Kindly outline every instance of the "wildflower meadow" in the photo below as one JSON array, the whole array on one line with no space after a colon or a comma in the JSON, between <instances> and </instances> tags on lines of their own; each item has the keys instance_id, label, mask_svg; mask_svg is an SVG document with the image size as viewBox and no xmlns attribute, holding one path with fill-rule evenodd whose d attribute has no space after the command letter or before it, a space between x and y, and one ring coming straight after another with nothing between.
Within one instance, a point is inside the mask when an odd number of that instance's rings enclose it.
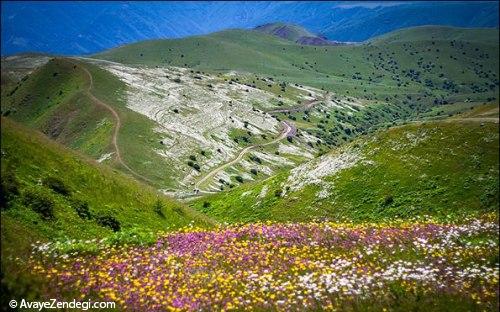
<instances>
[{"instance_id":1,"label":"wildflower meadow","mask_svg":"<svg viewBox=\"0 0 500 312\"><path fill-rule=\"evenodd\" d=\"M34 274L47 278L46 296L55 298L76 297L82 300L114 300L121 309L137 311L188 311L269 310L273 311L322 310L390 310L396 305L402 309L424 305L429 309L476 310L496 310L498 306L498 287L499 263L498 225L495 216L487 216L458 223L444 223L431 220L396 221L385 223L365 223L359 224L327 222L293 223L264 223L224 226L213 229L187 227L177 232L162 234L156 239L143 244L107 244L103 241L70 241L63 244L52 243L35 245L29 261ZM97 247L90 251L60 246L93 244Z\"/></svg>"}]
</instances>

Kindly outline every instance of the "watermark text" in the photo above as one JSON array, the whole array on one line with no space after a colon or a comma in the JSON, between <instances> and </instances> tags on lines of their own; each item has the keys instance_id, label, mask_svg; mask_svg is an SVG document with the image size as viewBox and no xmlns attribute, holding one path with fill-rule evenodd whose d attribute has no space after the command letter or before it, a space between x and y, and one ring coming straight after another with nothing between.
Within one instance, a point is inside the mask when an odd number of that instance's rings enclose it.
<instances>
[{"instance_id":1,"label":"watermark text","mask_svg":"<svg viewBox=\"0 0 500 312\"><path fill-rule=\"evenodd\" d=\"M52 299L45 301L28 301L24 299L18 300L12 300L9 302L9 306L14 309L14 308L27 309L35 309L41 311L44 309L76 309L85 311L91 309L115 309L115 302L97 301L76 301L76 298L72 301L59 301L56 299Z\"/></svg>"}]
</instances>

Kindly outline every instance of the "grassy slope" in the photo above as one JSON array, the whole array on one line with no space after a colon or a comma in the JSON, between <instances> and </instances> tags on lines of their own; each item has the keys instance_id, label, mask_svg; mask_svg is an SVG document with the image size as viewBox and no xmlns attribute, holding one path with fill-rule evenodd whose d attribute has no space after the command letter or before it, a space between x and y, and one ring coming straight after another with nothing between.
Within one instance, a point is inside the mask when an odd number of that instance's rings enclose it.
<instances>
[{"instance_id":1,"label":"grassy slope","mask_svg":"<svg viewBox=\"0 0 500 312\"><path fill-rule=\"evenodd\" d=\"M83 64L92 74L94 87L92 93L99 99L112 106L120 116L122 124L118 138L118 144L122 153L122 157L126 164L138 173L147 177L155 184L163 188L167 188L175 185L175 171L165 159L156 153L155 149L160 147L161 136L153 130L157 125L151 120L146 117L127 108L125 98L126 85L112 74L94 65L87 63Z\"/></svg>"},{"instance_id":2,"label":"grassy slope","mask_svg":"<svg viewBox=\"0 0 500 312\"><path fill-rule=\"evenodd\" d=\"M41 241L66 238L87 239L109 235L111 230L98 224L94 218L88 220L80 218L73 207L72 200L76 199L87 202L93 216L112 215L121 223L121 228L126 230L138 227L153 231L173 229L187 225L192 221L199 224L209 224L206 218L175 201L160 195L153 189L83 156L75 153L50 140L41 134L28 129L8 119L2 118L1 126L2 152L2 180L14 175L19 184L19 195L15 196L6 210L2 210L2 259L10 259L14 256L21 256L29 249L29 244L37 240ZM55 219L46 221L24 204L23 195L32 190L51 198L55 204ZM45 185L38 182L49 176L59 178L71 191L70 195L64 196L53 191ZM153 208L158 199L163 203L163 218Z\"/></svg>"},{"instance_id":3,"label":"grassy slope","mask_svg":"<svg viewBox=\"0 0 500 312\"><path fill-rule=\"evenodd\" d=\"M481 127L481 122L460 120L456 121L447 120L402 126L379 132L367 137L362 137L342 148L332 152L333 155L348 151L358 151L366 160L324 179L332 183L333 189L330 196L324 199L318 199L316 194L321 188L315 185L310 185L299 191L288 194L284 197L276 197L275 192L283 189L289 173L285 171L263 182L250 184L229 191L199 199L190 204L196 208L221 221L236 222L247 222L259 220L275 220L279 221L308 220L315 218L345 218L357 220L379 220L385 218L418 216L427 214L442 217L449 215L471 214L497 210L498 206L498 124L487 122ZM258 196L265 185L268 189L266 196L260 200ZM417 138L422 136L427 139L419 141Z\"/></svg>"},{"instance_id":4,"label":"grassy slope","mask_svg":"<svg viewBox=\"0 0 500 312\"><path fill-rule=\"evenodd\" d=\"M62 59L53 59L18 83L11 95L2 93L2 111L15 120L41 131L53 139L92 156L96 157L110 150L110 143L113 125L113 120L108 111L94 104L85 93L86 77L84 72L73 64Z\"/></svg>"},{"instance_id":5,"label":"grassy slope","mask_svg":"<svg viewBox=\"0 0 500 312\"><path fill-rule=\"evenodd\" d=\"M498 90L496 83L498 78L498 30L490 29L475 30L440 27L419 27L388 34L365 45L353 46L319 47L303 46L269 35L254 31L232 30L215 33L210 35L171 40L157 40L140 42L99 53L95 57L124 63L153 65L164 64L188 67L204 70L222 71L235 70L251 72L275 77L279 79L320 87L346 95L351 95L377 101L403 101L402 95L420 95L422 104L430 104L434 98L442 95L451 99L457 99L455 92L441 88L443 84L449 79L459 86L459 97L482 100L495 95ZM406 75L410 68L420 72L419 82ZM487 89L486 91L473 93L473 84ZM425 85L426 78L433 82L433 88ZM451 47L450 40L457 40L457 44ZM488 88L493 83L493 90ZM414 98L410 102L419 101ZM425 99L425 92L429 93ZM393 96L400 94L399 98Z\"/></svg>"},{"instance_id":6,"label":"grassy slope","mask_svg":"<svg viewBox=\"0 0 500 312\"><path fill-rule=\"evenodd\" d=\"M2 294L7 297L12 296L22 298L38 294L38 282L28 275L24 268L24 261L27 257L33 243L37 241L49 241L67 238L74 239L88 239L108 236L113 232L106 227L100 226L96 221L96 216L111 215L120 222L122 230L132 230L137 228L148 231L154 231L174 229L187 225L191 222L201 225L210 225L210 220L180 203L158 194L155 190L105 166L67 149L39 133L24 127L6 118L2 118L1 125L2 159L1 164L2 185L8 177L14 176L18 183L19 194L12 199L7 210L1 211ZM54 208L55 218L51 220L45 220L38 214L24 204L24 195L29 192L35 192L51 199L55 204ZM59 178L71 191L71 195L64 196L54 192L44 185L40 185L39 181L49 176ZM74 199L87 202L94 218L88 220L80 218L73 207ZM153 209L158 199L162 204L162 217Z\"/></svg>"},{"instance_id":7,"label":"grassy slope","mask_svg":"<svg viewBox=\"0 0 500 312\"><path fill-rule=\"evenodd\" d=\"M393 32L376 37L367 41L373 43L390 43L397 42L420 41L427 41L435 39L439 40L443 39L450 40L477 42L496 42L498 39L496 31L490 31L493 29L485 28L456 28L444 26L418 26L415 27L400 29Z\"/></svg>"},{"instance_id":8,"label":"grassy slope","mask_svg":"<svg viewBox=\"0 0 500 312\"><path fill-rule=\"evenodd\" d=\"M114 108L120 116L122 123L118 137L118 142L123 159L127 165L137 172L145 176L161 187L171 187L174 179L172 170L162 157L154 153L154 148L159 146L160 137L153 131L155 123L145 117L126 108L125 97L126 85L117 78L108 72L90 64L66 59L53 59L47 64L41 67L11 90L15 90L12 95L2 93L2 111L15 120L41 131L55 140L94 158L99 158L102 154L112 152L111 138L115 121L109 111L93 102L85 91L88 87L88 77L82 69L84 67L89 70L93 78L93 88L91 92L98 98Z\"/></svg>"}]
</instances>

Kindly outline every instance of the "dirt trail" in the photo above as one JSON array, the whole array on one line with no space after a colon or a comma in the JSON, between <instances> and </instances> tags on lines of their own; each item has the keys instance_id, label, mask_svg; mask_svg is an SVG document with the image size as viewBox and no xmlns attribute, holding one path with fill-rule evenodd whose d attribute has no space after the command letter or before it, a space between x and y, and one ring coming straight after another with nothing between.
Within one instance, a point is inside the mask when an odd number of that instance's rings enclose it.
<instances>
[{"instance_id":1,"label":"dirt trail","mask_svg":"<svg viewBox=\"0 0 500 312\"><path fill-rule=\"evenodd\" d=\"M240 151L240 152L236 158L218 167L211 171L201 179L195 184L195 189L199 193L217 193L210 191L204 191L200 190L200 186L209 179L213 178L217 173L226 168L240 161L245 154L249 151L257 147L261 147L273 144L283 139L288 136L293 136L296 134L297 130L294 125L286 121L283 121L284 129L278 138L272 141L262 144L258 144L247 147ZM265 111L268 113L284 113L295 112L309 109L313 107L317 104L326 99L329 93L327 92L322 99L313 99L306 102L302 105L289 108L277 109Z\"/></svg>"},{"instance_id":2,"label":"dirt trail","mask_svg":"<svg viewBox=\"0 0 500 312\"><path fill-rule=\"evenodd\" d=\"M485 111L478 113L474 111L467 113L461 114L454 117L449 118L450 121L465 121L486 122L490 122L499 123L499 107L497 106Z\"/></svg>"},{"instance_id":3,"label":"dirt trail","mask_svg":"<svg viewBox=\"0 0 500 312\"><path fill-rule=\"evenodd\" d=\"M265 143L252 145L247 147L240 151L237 157L230 161L212 170L195 184L195 189L199 190L200 193L215 193L217 192L205 191L201 191L200 186L206 181L214 177L217 173L226 168L240 161L247 152L253 149L258 147L262 147L276 143L285 138L289 136L294 136L296 133L296 129L294 125L286 121L283 121L284 128L280 135L275 139L271 141Z\"/></svg>"},{"instance_id":4,"label":"dirt trail","mask_svg":"<svg viewBox=\"0 0 500 312\"><path fill-rule=\"evenodd\" d=\"M286 108L285 108L276 109L265 111L270 114L275 113L285 113L296 112L304 110L307 110L313 107L320 102L326 99L328 95L328 91L324 96L323 99L313 99L305 102L303 105Z\"/></svg>"},{"instance_id":5,"label":"dirt trail","mask_svg":"<svg viewBox=\"0 0 500 312\"><path fill-rule=\"evenodd\" d=\"M499 123L499 118L497 117L466 117L464 118L449 118L451 119L446 121L448 122L490 122Z\"/></svg>"},{"instance_id":6,"label":"dirt trail","mask_svg":"<svg viewBox=\"0 0 500 312\"><path fill-rule=\"evenodd\" d=\"M121 126L121 120L118 114L113 107L107 104L99 99L93 95L91 91L93 88L93 79L92 75L89 70L79 63L76 63L70 60L70 62L79 67L85 72L88 77L89 81L89 86L85 92L93 102L100 106L101 106L110 111L113 116L115 120L115 124L113 133L112 138L112 144L115 151L116 160L134 176L148 182L153 183L153 181L142 175L136 172L132 169L123 161L117 141L119 130Z\"/></svg>"}]
</instances>

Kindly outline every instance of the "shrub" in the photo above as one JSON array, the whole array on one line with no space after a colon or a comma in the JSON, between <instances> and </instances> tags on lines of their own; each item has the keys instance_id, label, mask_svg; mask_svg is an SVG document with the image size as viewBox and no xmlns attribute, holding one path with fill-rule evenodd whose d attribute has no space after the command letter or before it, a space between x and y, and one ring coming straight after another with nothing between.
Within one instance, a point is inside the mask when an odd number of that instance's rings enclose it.
<instances>
[{"instance_id":1,"label":"shrub","mask_svg":"<svg viewBox=\"0 0 500 312\"><path fill-rule=\"evenodd\" d=\"M250 170L251 173L255 175L257 175L258 172L257 169L254 168Z\"/></svg>"},{"instance_id":2,"label":"shrub","mask_svg":"<svg viewBox=\"0 0 500 312\"><path fill-rule=\"evenodd\" d=\"M1 210L8 208L10 201L16 197L19 193L19 184L15 176L11 171L7 171L1 175L0 205Z\"/></svg>"},{"instance_id":3,"label":"shrub","mask_svg":"<svg viewBox=\"0 0 500 312\"><path fill-rule=\"evenodd\" d=\"M203 208L207 208L210 207L211 203L210 205L210 202L204 201L203 204Z\"/></svg>"},{"instance_id":4,"label":"shrub","mask_svg":"<svg viewBox=\"0 0 500 312\"><path fill-rule=\"evenodd\" d=\"M101 215L96 218L97 223L102 226L110 228L112 231L117 232L120 230L121 226L120 227L120 222L114 217L110 215Z\"/></svg>"},{"instance_id":5,"label":"shrub","mask_svg":"<svg viewBox=\"0 0 500 312\"><path fill-rule=\"evenodd\" d=\"M382 204L385 208L386 207L390 205L394 202L393 196L391 195L387 195L384 199Z\"/></svg>"},{"instance_id":6,"label":"shrub","mask_svg":"<svg viewBox=\"0 0 500 312\"><path fill-rule=\"evenodd\" d=\"M163 203L159 200L161 199L157 199L153 207L154 212L158 214L160 217L165 218L165 216L163 212Z\"/></svg>"},{"instance_id":7,"label":"shrub","mask_svg":"<svg viewBox=\"0 0 500 312\"><path fill-rule=\"evenodd\" d=\"M43 180L43 184L51 189L55 192L60 194L64 196L68 196L71 192L69 188L65 185L63 181L56 177L50 176L48 177L47 177Z\"/></svg>"},{"instance_id":8,"label":"shrub","mask_svg":"<svg viewBox=\"0 0 500 312\"><path fill-rule=\"evenodd\" d=\"M173 206L173 211L178 214L182 216L184 215L184 211L182 207L180 206L175 206L174 208Z\"/></svg>"},{"instance_id":9,"label":"shrub","mask_svg":"<svg viewBox=\"0 0 500 312\"><path fill-rule=\"evenodd\" d=\"M276 189L274 193L276 197L281 197L282 193L282 190L280 189Z\"/></svg>"},{"instance_id":10,"label":"shrub","mask_svg":"<svg viewBox=\"0 0 500 312\"><path fill-rule=\"evenodd\" d=\"M51 198L46 194L40 190L30 189L25 192L23 197L23 203L34 211L38 213L44 219L49 220L54 218L54 208L55 204L52 198Z\"/></svg>"},{"instance_id":11,"label":"shrub","mask_svg":"<svg viewBox=\"0 0 500 312\"><path fill-rule=\"evenodd\" d=\"M248 158L250 158L250 160L254 161L260 164L262 163L261 159L257 156L252 155Z\"/></svg>"},{"instance_id":12,"label":"shrub","mask_svg":"<svg viewBox=\"0 0 500 312\"><path fill-rule=\"evenodd\" d=\"M189 158L190 160L195 161L196 161L196 157L194 155L190 155Z\"/></svg>"},{"instance_id":13,"label":"shrub","mask_svg":"<svg viewBox=\"0 0 500 312\"><path fill-rule=\"evenodd\" d=\"M85 201L77 199L72 199L71 204L72 207L76 212L80 218L88 220L92 218L92 216L90 212L88 203Z\"/></svg>"},{"instance_id":14,"label":"shrub","mask_svg":"<svg viewBox=\"0 0 500 312\"><path fill-rule=\"evenodd\" d=\"M115 246L126 245L130 245L151 246L157 241L157 237L154 233L141 228L134 228L130 229L126 229L117 233L111 235L105 238L105 244Z\"/></svg>"},{"instance_id":15,"label":"shrub","mask_svg":"<svg viewBox=\"0 0 500 312\"><path fill-rule=\"evenodd\" d=\"M243 183L243 178L241 176L237 176L235 177L236 181L238 181L239 183Z\"/></svg>"}]
</instances>

